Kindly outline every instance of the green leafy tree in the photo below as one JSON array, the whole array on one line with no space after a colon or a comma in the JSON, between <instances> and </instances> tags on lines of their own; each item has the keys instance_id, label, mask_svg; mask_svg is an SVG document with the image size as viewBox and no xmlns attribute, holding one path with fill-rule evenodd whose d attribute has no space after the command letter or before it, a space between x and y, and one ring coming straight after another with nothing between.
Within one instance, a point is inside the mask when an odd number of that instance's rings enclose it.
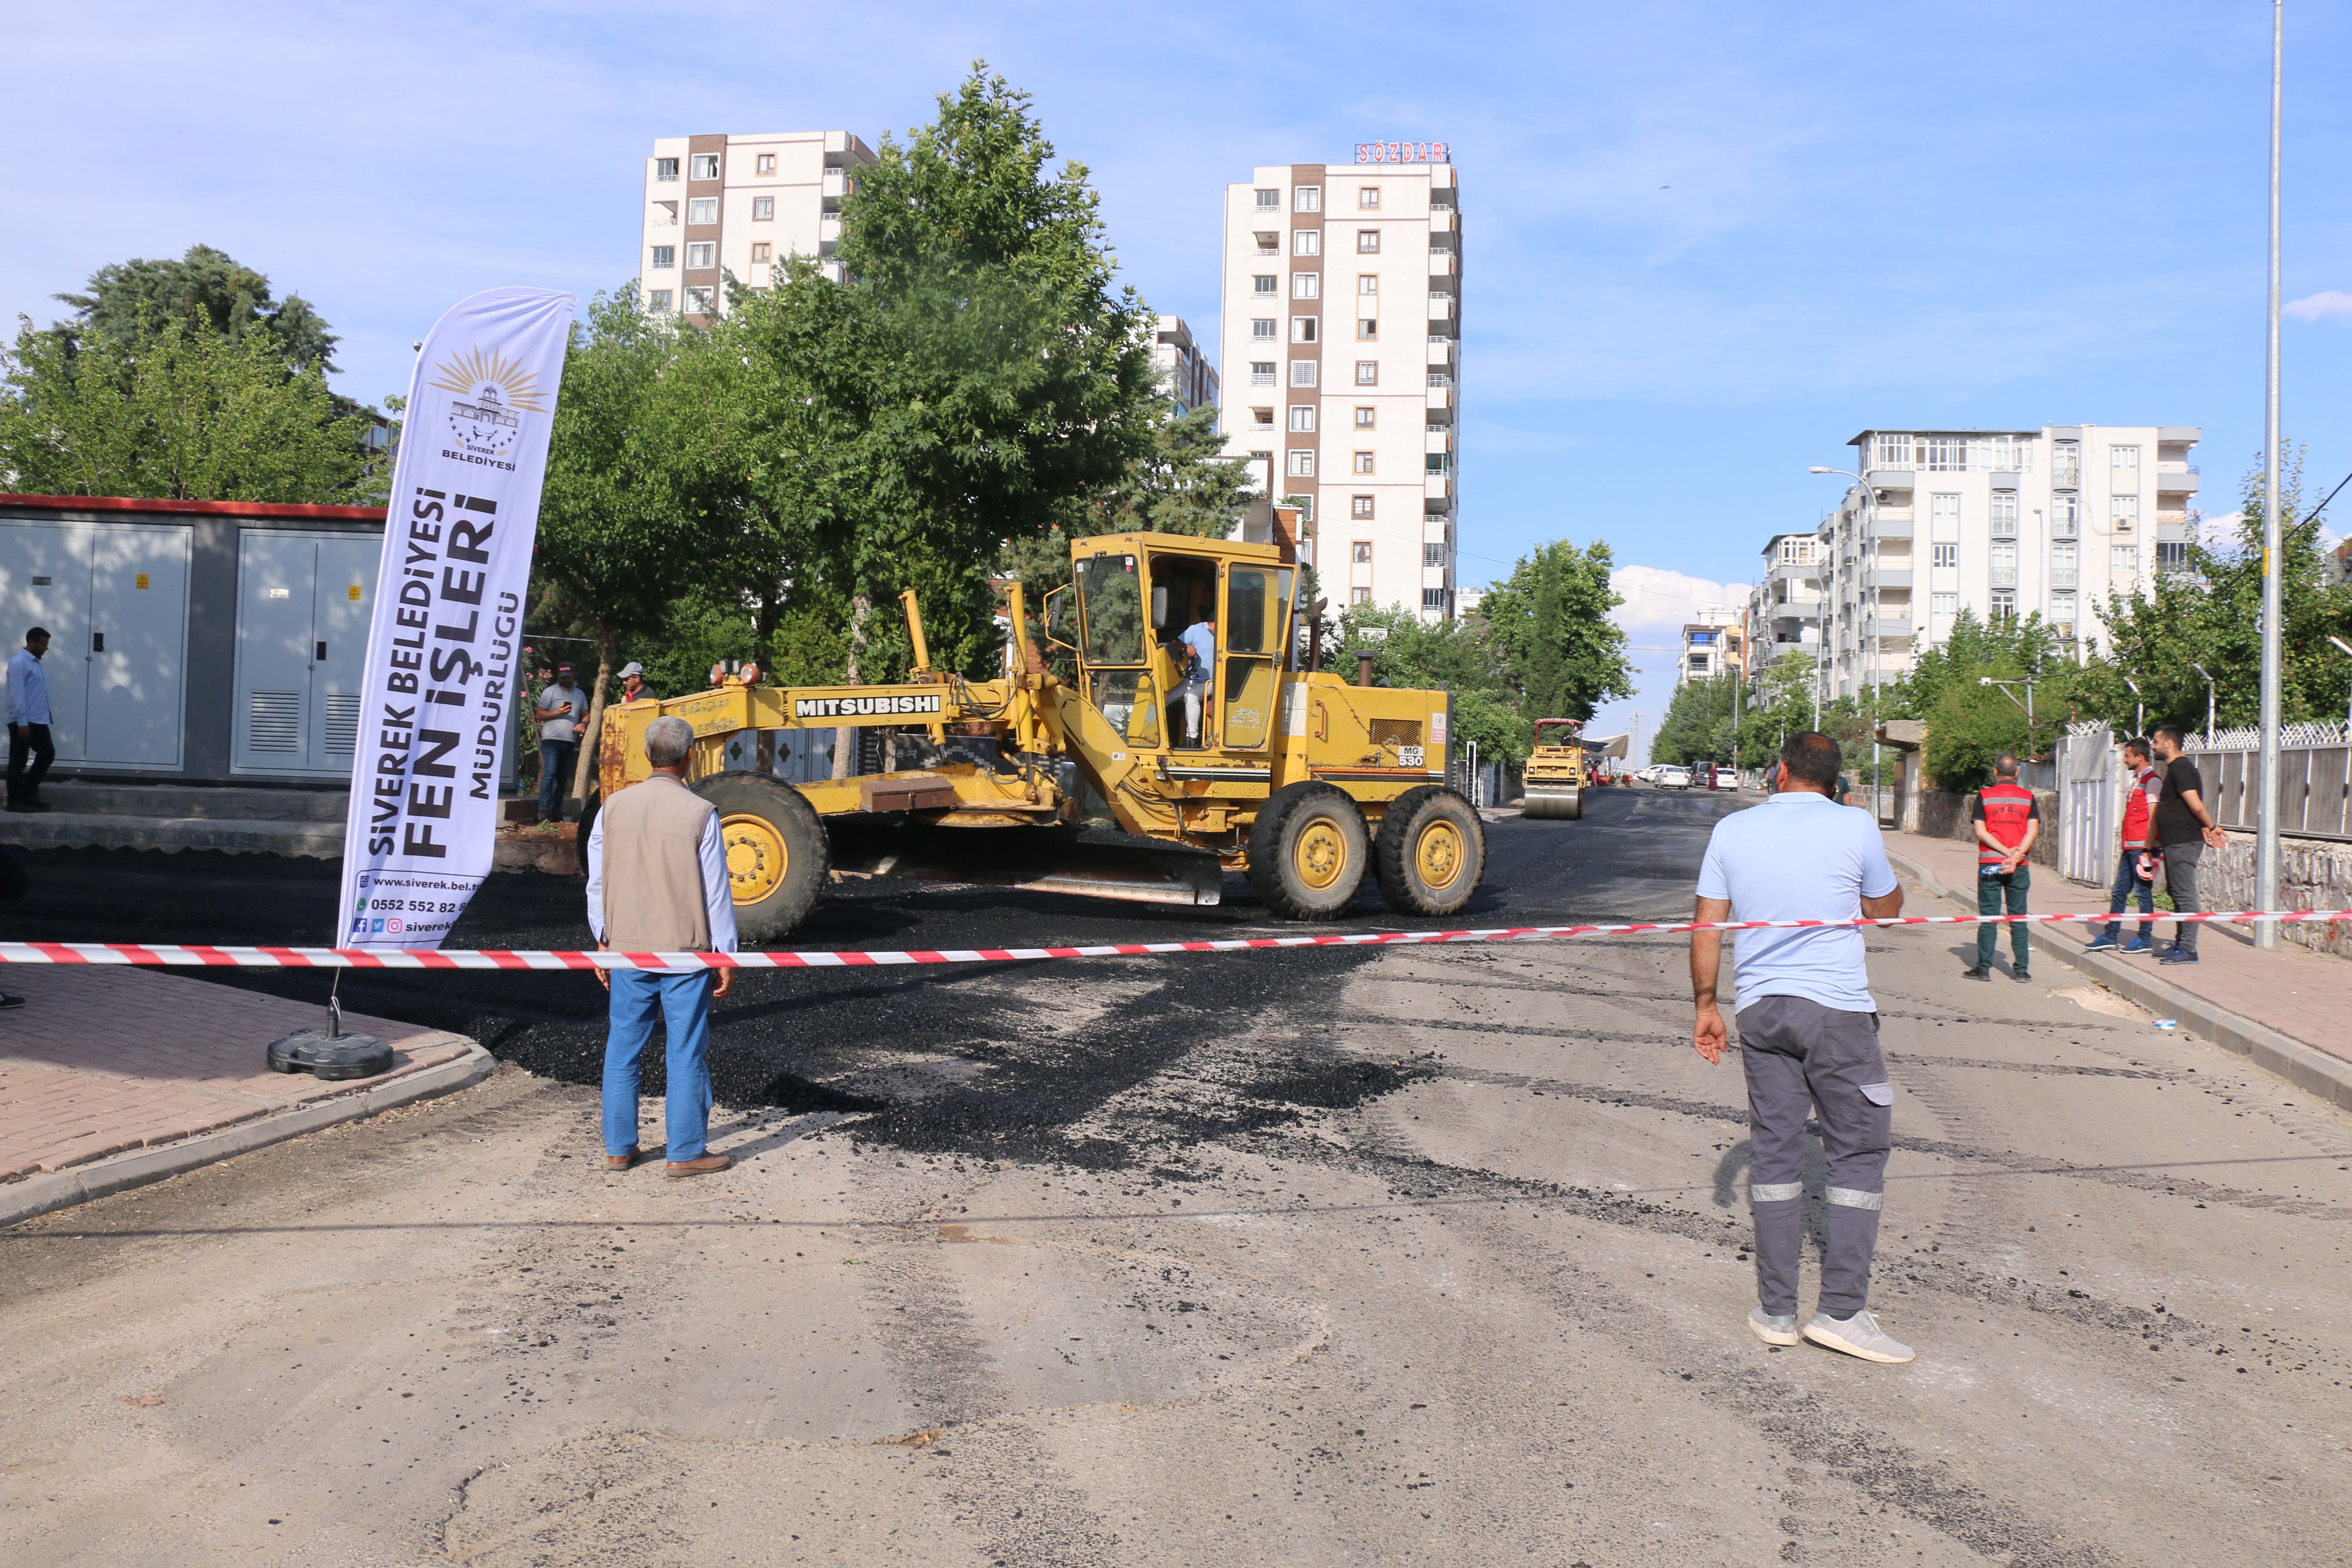
<instances>
[{"instance_id":1,"label":"green leafy tree","mask_svg":"<svg viewBox=\"0 0 2352 1568\"><path fill-rule=\"evenodd\" d=\"M1517 562L1508 580L1487 593L1480 610L1528 719L1559 717L1587 721L1599 704L1635 693L1623 631L1610 619L1610 613L1624 601L1610 587L1613 556L1605 542L1580 548L1567 540L1542 544Z\"/></svg>"},{"instance_id":2,"label":"green leafy tree","mask_svg":"<svg viewBox=\"0 0 2352 1568\"><path fill-rule=\"evenodd\" d=\"M275 300L268 278L215 248L199 243L178 259L136 259L103 266L90 276L84 293L55 295L56 300L75 308L76 315L49 331L68 353L92 333L135 344L176 324L193 334L212 334L239 344L257 339L290 371L311 367L333 374L332 353L339 340L308 300L298 294Z\"/></svg>"},{"instance_id":3,"label":"green leafy tree","mask_svg":"<svg viewBox=\"0 0 2352 1568\"><path fill-rule=\"evenodd\" d=\"M237 339L173 319L156 325L139 316L129 331L94 323L68 335L40 331L22 317L14 347L0 355L0 473L17 492L348 505L380 497L384 469L370 464L362 443L373 421L329 390L318 358L289 370L278 343L261 332Z\"/></svg>"}]
</instances>

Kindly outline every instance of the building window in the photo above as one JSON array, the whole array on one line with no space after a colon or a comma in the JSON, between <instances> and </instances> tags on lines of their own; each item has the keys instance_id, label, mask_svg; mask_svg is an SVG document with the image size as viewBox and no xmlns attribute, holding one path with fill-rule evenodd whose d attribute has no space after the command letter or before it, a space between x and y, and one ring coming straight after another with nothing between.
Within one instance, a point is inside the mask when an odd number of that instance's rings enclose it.
<instances>
[{"instance_id":1,"label":"building window","mask_svg":"<svg viewBox=\"0 0 2352 1568\"><path fill-rule=\"evenodd\" d=\"M1353 425L1356 429L1371 429L1376 427L1376 409L1370 405L1356 405L1353 410Z\"/></svg>"},{"instance_id":2,"label":"building window","mask_svg":"<svg viewBox=\"0 0 2352 1568\"><path fill-rule=\"evenodd\" d=\"M1958 546L1956 542L1937 542L1931 544L1931 567L1935 569L1957 569Z\"/></svg>"},{"instance_id":3,"label":"building window","mask_svg":"<svg viewBox=\"0 0 2352 1568\"><path fill-rule=\"evenodd\" d=\"M675 266L675 247L667 245L651 247L650 268L656 270L669 270Z\"/></svg>"},{"instance_id":4,"label":"building window","mask_svg":"<svg viewBox=\"0 0 2352 1568\"><path fill-rule=\"evenodd\" d=\"M1430 368L1427 374L1427 386L1441 388L1448 387L1453 384L1449 369L1440 366Z\"/></svg>"},{"instance_id":5,"label":"building window","mask_svg":"<svg viewBox=\"0 0 2352 1568\"><path fill-rule=\"evenodd\" d=\"M1964 472L1968 466L1968 442L1964 437L1928 437L1923 444L1926 451L1926 466L1931 472Z\"/></svg>"},{"instance_id":6,"label":"building window","mask_svg":"<svg viewBox=\"0 0 2352 1568\"><path fill-rule=\"evenodd\" d=\"M1366 605L1371 604L1371 589L1368 586L1356 586L1350 589L1350 605Z\"/></svg>"},{"instance_id":7,"label":"building window","mask_svg":"<svg viewBox=\"0 0 2352 1568\"><path fill-rule=\"evenodd\" d=\"M1297 343L1312 343L1318 341L1318 319L1312 316L1293 316L1291 341Z\"/></svg>"},{"instance_id":8,"label":"building window","mask_svg":"<svg viewBox=\"0 0 2352 1568\"><path fill-rule=\"evenodd\" d=\"M1250 362L1250 384L1254 386L1269 386L1276 384L1276 362ZM1267 422L1271 422L1270 411Z\"/></svg>"},{"instance_id":9,"label":"building window","mask_svg":"<svg viewBox=\"0 0 2352 1568\"><path fill-rule=\"evenodd\" d=\"M2189 567L2189 543L2185 541L2159 541L2156 546L2156 560L2158 570L2162 572L2186 572Z\"/></svg>"},{"instance_id":10,"label":"building window","mask_svg":"<svg viewBox=\"0 0 2352 1568\"><path fill-rule=\"evenodd\" d=\"M1269 342L1277 339L1277 322L1273 319L1253 319L1251 325L1252 341Z\"/></svg>"},{"instance_id":11,"label":"building window","mask_svg":"<svg viewBox=\"0 0 2352 1568\"><path fill-rule=\"evenodd\" d=\"M2138 552L2137 545L2112 545L2110 556L2110 570L2112 577L2121 580L2136 580L2138 573Z\"/></svg>"},{"instance_id":12,"label":"building window","mask_svg":"<svg viewBox=\"0 0 2352 1568\"><path fill-rule=\"evenodd\" d=\"M2057 494L2052 498L2051 530L2052 537L2070 539L2078 536L2079 499L2074 494Z\"/></svg>"},{"instance_id":13,"label":"building window","mask_svg":"<svg viewBox=\"0 0 2352 1568\"><path fill-rule=\"evenodd\" d=\"M1990 531L1993 538L2016 538L2018 531L2018 502L2015 491L1995 491L1990 495Z\"/></svg>"},{"instance_id":14,"label":"building window","mask_svg":"<svg viewBox=\"0 0 2352 1568\"><path fill-rule=\"evenodd\" d=\"M688 258L687 264L689 268L708 268L715 266L715 241L689 242L687 247Z\"/></svg>"},{"instance_id":15,"label":"building window","mask_svg":"<svg viewBox=\"0 0 2352 1568\"><path fill-rule=\"evenodd\" d=\"M1360 475L1369 475L1374 472L1374 453L1369 450L1357 450L1352 455L1352 472Z\"/></svg>"},{"instance_id":16,"label":"building window","mask_svg":"<svg viewBox=\"0 0 2352 1568\"><path fill-rule=\"evenodd\" d=\"M1294 190L1294 210L1300 213L1320 212L1320 186L1299 186Z\"/></svg>"},{"instance_id":17,"label":"building window","mask_svg":"<svg viewBox=\"0 0 2352 1568\"><path fill-rule=\"evenodd\" d=\"M1450 470L1450 455L1444 452L1432 452L1425 454L1425 472L1431 475L1443 475Z\"/></svg>"},{"instance_id":18,"label":"building window","mask_svg":"<svg viewBox=\"0 0 2352 1568\"><path fill-rule=\"evenodd\" d=\"M1278 255L1279 239L1278 231L1255 231L1255 236L1256 254L1262 257Z\"/></svg>"},{"instance_id":19,"label":"building window","mask_svg":"<svg viewBox=\"0 0 2352 1568\"><path fill-rule=\"evenodd\" d=\"M1907 434L1883 434L1876 437L1874 443L1876 456L1874 466L1882 468L1903 469L1909 468L1914 461L1912 437Z\"/></svg>"},{"instance_id":20,"label":"building window","mask_svg":"<svg viewBox=\"0 0 2352 1568\"><path fill-rule=\"evenodd\" d=\"M720 179L720 156L714 153L692 154L690 176L694 181L709 181Z\"/></svg>"},{"instance_id":21,"label":"building window","mask_svg":"<svg viewBox=\"0 0 2352 1568\"><path fill-rule=\"evenodd\" d=\"M1318 361L1303 359L1291 362L1290 372L1290 384L1294 387L1312 387L1318 384Z\"/></svg>"},{"instance_id":22,"label":"building window","mask_svg":"<svg viewBox=\"0 0 2352 1568\"><path fill-rule=\"evenodd\" d=\"M2053 542L2050 557L2050 586L2054 589L2070 590L2077 587L2078 561L2078 546L2073 542Z\"/></svg>"},{"instance_id":23,"label":"building window","mask_svg":"<svg viewBox=\"0 0 2352 1568\"><path fill-rule=\"evenodd\" d=\"M1376 296L1379 291L1379 278L1377 274L1360 274L1358 279L1359 286L1358 294L1364 296Z\"/></svg>"},{"instance_id":24,"label":"building window","mask_svg":"<svg viewBox=\"0 0 2352 1568\"><path fill-rule=\"evenodd\" d=\"M2018 581L2018 545L2012 541L1994 541L1990 547L1990 583L1996 587L2014 587Z\"/></svg>"},{"instance_id":25,"label":"building window","mask_svg":"<svg viewBox=\"0 0 2352 1568\"><path fill-rule=\"evenodd\" d=\"M772 260L772 247L771 242L754 242L751 247L751 260L756 264L766 264Z\"/></svg>"},{"instance_id":26,"label":"building window","mask_svg":"<svg viewBox=\"0 0 2352 1568\"><path fill-rule=\"evenodd\" d=\"M2111 471L2118 482L2137 487L2139 464L2139 448L2137 445L2127 446L2119 445L2110 447Z\"/></svg>"},{"instance_id":27,"label":"building window","mask_svg":"<svg viewBox=\"0 0 2352 1568\"><path fill-rule=\"evenodd\" d=\"M2110 513L2111 528L2115 532L2127 532L2135 530L2139 513L2139 498L2137 494L2111 495Z\"/></svg>"},{"instance_id":28,"label":"building window","mask_svg":"<svg viewBox=\"0 0 2352 1568\"><path fill-rule=\"evenodd\" d=\"M2017 595L2014 589L1994 589L1990 595L1990 618L1998 622L2015 621L2017 615Z\"/></svg>"},{"instance_id":29,"label":"building window","mask_svg":"<svg viewBox=\"0 0 2352 1568\"><path fill-rule=\"evenodd\" d=\"M1289 430L1301 433L1313 433L1316 429L1316 407L1312 404L1293 405L1289 409L1288 425Z\"/></svg>"},{"instance_id":30,"label":"building window","mask_svg":"<svg viewBox=\"0 0 2352 1568\"><path fill-rule=\"evenodd\" d=\"M2080 443L2070 441L2053 442L2052 456L2052 483L2056 488L2074 489L2078 487L2080 472Z\"/></svg>"},{"instance_id":31,"label":"building window","mask_svg":"<svg viewBox=\"0 0 2352 1568\"><path fill-rule=\"evenodd\" d=\"M687 313L708 315L712 313L713 299L713 290L706 287L689 287L685 291Z\"/></svg>"},{"instance_id":32,"label":"building window","mask_svg":"<svg viewBox=\"0 0 2352 1568\"><path fill-rule=\"evenodd\" d=\"M1363 386L1376 385L1378 382L1378 361L1357 361L1355 368L1355 384Z\"/></svg>"},{"instance_id":33,"label":"building window","mask_svg":"<svg viewBox=\"0 0 2352 1568\"><path fill-rule=\"evenodd\" d=\"M759 176L773 176L777 172L776 155L772 153L757 154L755 162L755 172Z\"/></svg>"},{"instance_id":34,"label":"building window","mask_svg":"<svg viewBox=\"0 0 2352 1568\"><path fill-rule=\"evenodd\" d=\"M1953 493L1936 493L1931 496L1931 540L1958 540L1959 526L1959 495Z\"/></svg>"},{"instance_id":35,"label":"building window","mask_svg":"<svg viewBox=\"0 0 2352 1568\"><path fill-rule=\"evenodd\" d=\"M667 183L677 181L679 169L679 159L673 157L654 159L655 171L654 177L656 182Z\"/></svg>"},{"instance_id":36,"label":"building window","mask_svg":"<svg viewBox=\"0 0 2352 1568\"><path fill-rule=\"evenodd\" d=\"M1425 567L1442 567L1444 563L1444 545L1439 542L1424 542L1423 563Z\"/></svg>"},{"instance_id":37,"label":"building window","mask_svg":"<svg viewBox=\"0 0 2352 1568\"><path fill-rule=\"evenodd\" d=\"M1300 272L1293 274L1293 284L1292 298L1298 300L1312 300L1319 298L1319 274L1312 272Z\"/></svg>"},{"instance_id":38,"label":"building window","mask_svg":"<svg viewBox=\"0 0 2352 1568\"><path fill-rule=\"evenodd\" d=\"M766 222L774 221L775 203L773 196L755 196L751 203L751 220L755 222Z\"/></svg>"},{"instance_id":39,"label":"building window","mask_svg":"<svg viewBox=\"0 0 2352 1568\"><path fill-rule=\"evenodd\" d=\"M1315 468L1315 452L1311 449L1300 448L1288 451L1287 472L1292 478L1313 478Z\"/></svg>"},{"instance_id":40,"label":"building window","mask_svg":"<svg viewBox=\"0 0 2352 1568\"><path fill-rule=\"evenodd\" d=\"M1370 563L1372 557L1372 544L1371 541L1360 540L1351 542L1351 560L1353 563L1363 564Z\"/></svg>"},{"instance_id":41,"label":"building window","mask_svg":"<svg viewBox=\"0 0 2352 1568\"><path fill-rule=\"evenodd\" d=\"M1279 210L1279 194L1277 190L1270 189L1257 189L1255 193L1255 206L1257 211Z\"/></svg>"},{"instance_id":42,"label":"building window","mask_svg":"<svg viewBox=\"0 0 2352 1568\"><path fill-rule=\"evenodd\" d=\"M691 225L716 225L719 221L719 203L717 198L711 197L690 198L688 205L688 222Z\"/></svg>"},{"instance_id":43,"label":"building window","mask_svg":"<svg viewBox=\"0 0 2352 1568\"><path fill-rule=\"evenodd\" d=\"M1442 587L1425 587L1423 591L1423 609L1443 611L1446 607L1447 589Z\"/></svg>"},{"instance_id":44,"label":"building window","mask_svg":"<svg viewBox=\"0 0 2352 1568\"><path fill-rule=\"evenodd\" d=\"M1930 634L1939 639L1946 635L1958 612L1958 596L1957 593L1937 593L1930 595L1931 616L1934 618Z\"/></svg>"},{"instance_id":45,"label":"building window","mask_svg":"<svg viewBox=\"0 0 2352 1568\"><path fill-rule=\"evenodd\" d=\"M1257 426L1271 427L1275 422L1275 416L1273 408L1269 406L1258 406L1252 409L1253 422ZM1271 380L1271 365L1266 367L1268 374L1268 379Z\"/></svg>"},{"instance_id":46,"label":"building window","mask_svg":"<svg viewBox=\"0 0 2352 1568\"><path fill-rule=\"evenodd\" d=\"M1359 187L1359 206L1360 210L1378 210L1381 205L1381 188L1376 185Z\"/></svg>"},{"instance_id":47,"label":"building window","mask_svg":"<svg viewBox=\"0 0 2352 1568\"><path fill-rule=\"evenodd\" d=\"M1261 297L1273 297L1278 293L1278 280L1276 275L1253 275L1254 295Z\"/></svg>"},{"instance_id":48,"label":"building window","mask_svg":"<svg viewBox=\"0 0 2352 1568\"><path fill-rule=\"evenodd\" d=\"M1358 494L1350 497L1350 516L1359 519L1370 519L1375 515L1373 496Z\"/></svg>"},{"instance_id":49,"label":"building window","mask_svg":"<svg viewBox=\"0 0 2352 1568\"><path fill-rule=\"evenodd\" d=\"M1359 318L1356 334L1357 342L1377 342L1379 334L1379 321L1373 318Z\"/></svg>"},{"instance_id":50,"label":"building window","mask_svg":"<svg viewBox=\"0 0 2352 1568\"><path fill-rule=\"evenodd\" d=\"M2062 640L2074 641L2077 616L2077 598L2072 592L2052 595L2050 618Z\"/></svg>"},{"instance_id":51,"label":"building window","mask_svg":"<svg viewBox=\"0 0 2352 1568\"><path fill-rule=\"evenodd\" d=\"M667 313L673 308L673 291L667 289L656 289L648 291L648 309L655 313Z\"/></svg>"},{"instance_id":52,"label":"building window","mask_svg":"<svg viewBox=\"0 0 2352 1568\"><path fill-rule=\"evenodd\" d=\"M1357 249L1359 254L1381 254L1381 230L1360 230L1357 234Z\"/></svg>"},{"instance_id":53,"label":"building window","mask_svg":"<svg viewBox=\"0 0 2352 1568\"><path fill-rule=\"evenodd\" d=\"M1320 229L1302 228L1293 232L1292 251L1294 255L1303 257L1318 256L1320 252Z\"/></svg>"}]
</instances>

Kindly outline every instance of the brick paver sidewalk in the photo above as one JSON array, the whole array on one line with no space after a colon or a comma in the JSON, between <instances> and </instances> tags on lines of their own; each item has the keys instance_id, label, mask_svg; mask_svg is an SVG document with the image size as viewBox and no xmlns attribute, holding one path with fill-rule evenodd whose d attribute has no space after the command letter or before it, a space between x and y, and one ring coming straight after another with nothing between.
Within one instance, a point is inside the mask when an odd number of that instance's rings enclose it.
<instances>
[{"instance_id":1,"label":"brick paver sidewalk","mask_svg":"<svg viewBox=\"0 0 2352 1568\"><path fill-rule=\"evenodd\" d=\"M0 1184L174 1141L313 1102L386 1084L465 1056L475 1047L463 1037L385 1019L347 1015L346 1029L375 1035L395 1047L393 1070L370 1079L323 1083L306 1073L278 1074L266 1068L267 1044L299 1028L324 1026L324 1008L175 975L127 968L14 965L0 968L0 989L27 997L26 1006L0 1014Z\"/></svg>"},{"instance_id":2,"label":"brick paver sidewalk","mask_svg":"<svg viewBox=\"0 0 2352 1568\"><path fill-rule=\"evenodd\" d=\"M2336 1058L2352 1061L2352 960L2311 952L2284 940L2268 952L2252 946L2252 927L2205 924L2199 937L2200 962L2194 965L2158 965L2152 956L2107 955L2119 962L2144 966L2175 987ZM1972 899L1977 872L1975 845L1892 831L1885 836L1890 853L1908 861L1945 888ZM2107 891L2064 880L2053 868L2034 865L2028 907L2034 912L2085 911L2105 920ZM2088 923L2053 922L2036 928L2071 953L2080 952L2098 929ZM2158 942L2169 941L2174 925L2168 913L2158 911ZM2137 903L2124 918L2126 941L2137 931ZM2000 952L2010 952L2004 936Z\"/></svg>"}]
</instances>

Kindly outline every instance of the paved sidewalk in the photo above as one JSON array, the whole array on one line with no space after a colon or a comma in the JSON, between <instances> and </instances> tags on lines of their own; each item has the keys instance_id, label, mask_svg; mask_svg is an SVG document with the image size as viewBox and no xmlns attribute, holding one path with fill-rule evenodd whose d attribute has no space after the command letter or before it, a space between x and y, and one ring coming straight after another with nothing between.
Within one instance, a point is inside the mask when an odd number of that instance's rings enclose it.
<instances>
[{"instance_id":1,"label":"paved sidewalk","mask_svg":"<svg viewBox=\"0 0 2352 1568\"><path fill-rule=\"evenodd\" d=\"M484 1053L464 1036L351 1014L346 1028L375 1035L395 1047L392 1071L366 1080L330 1082L267 1068L266 1045L294 1029L323 1026L324 1009L210 983L132 968L19 965L0 970L0 988L27 997L26 1006L0 1014L0 1225L46 1207L134 1182L53 1181L134 1151L157 1151L211 1137L211 1148L144 1162L139 1179L150 1179L300 1131L454 1086ZM278 1123L298 1110L314 1111L286 1130Z\"/></svg>"},{"instance_id":2,"label":"paved sidewalk","mask_svg":"<svg viewBox=\"0 0 2352 1568\"><path fill-rule=\"evenodd\" d=\"M2352 1083L2352 962L2284 942L2270 952L2253 947L2252 927L2206 923L2199 937L2199 964L2163 966L2151 956L2085 953L2096 925L2054 922L2031 927L2037 949L2106 981L2130 975L2150 993L2160 1012L2166 990L2204 1004L2206 1017L2189 1013L2183 1022L2238 1050L2248 1047L2210 1026L2231 1016L2345 1065L2339 1083ZM1891 858L1938 890L1974 910L1975 846L1954 840L1889 831L1885 836ZM2052 868L2034 865L2029 908L2035 913L2083 911L2106 921L2107 891L2065 880ZM2159 941L2169 941L2174 921L2159 910L2157 922ZM2137 906L2125 918L2126 940L2137 930ZM1998 962L2005 964L2011 947L2004 935Z\"/></svg>"}]
</instances>

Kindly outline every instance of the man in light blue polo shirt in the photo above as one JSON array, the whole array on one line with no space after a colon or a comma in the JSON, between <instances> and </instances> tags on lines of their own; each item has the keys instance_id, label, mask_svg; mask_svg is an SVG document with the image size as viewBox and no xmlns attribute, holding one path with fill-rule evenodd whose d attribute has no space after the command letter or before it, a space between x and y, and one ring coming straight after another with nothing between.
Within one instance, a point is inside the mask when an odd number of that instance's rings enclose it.
<instances>
[{"instance_id":1,"label":"man in light blue polo shirt","mask_svg":"<svg viewBox=\"0 0 2352 1568\"><path fill-rule=\"evenodd\" d=\"M1868 986L1864 931L1846 928L1737 931L1735 948L1736 1000L1751 1120L1750 1197L1755 1231L1759 1307L1748 1316L1750 1329L1769 1344L1795 1345L1801 1338L1873 1362L1907 1363L1915 1352L1881 1331L1866 1307L1868 1279L1880 1222L1891 1131L1892 1089L1878 1042L1877 1010ZM1699 873L1695 919L1698 921L1835 920L1897 915L1904 900L1871 814L1835 804L1840 755L1835 741L1816 731L1790 735L1781 752L1780 793L1717 822ZM1817 1110L1828 1169L1822 1215L1825 1244L1818 1310L1799 1335L1796 1320L1808 1108ZM1716 1000L1722 932L1694 931L1689 957L1696 1005L1694 1047L1709 1064L1720 1063L1727 1034Z\"/></svg>"},{"instance_id":2,"label":"man in light blue polo shirt","mask_svg":"<svg viewBox=\"0 0 2352 1568\"><path fill-rule=\"evenodd\" d=\"M49 805L39 797L39 789L56 755L50 729L53 720L48 687L42 661L50 641L50 633L36 626L27 631L24 647L13 655L7 666L7 715L10 741L6 795L8 810L26 812L47 811Z\"/></svg>"}]
</instances>

